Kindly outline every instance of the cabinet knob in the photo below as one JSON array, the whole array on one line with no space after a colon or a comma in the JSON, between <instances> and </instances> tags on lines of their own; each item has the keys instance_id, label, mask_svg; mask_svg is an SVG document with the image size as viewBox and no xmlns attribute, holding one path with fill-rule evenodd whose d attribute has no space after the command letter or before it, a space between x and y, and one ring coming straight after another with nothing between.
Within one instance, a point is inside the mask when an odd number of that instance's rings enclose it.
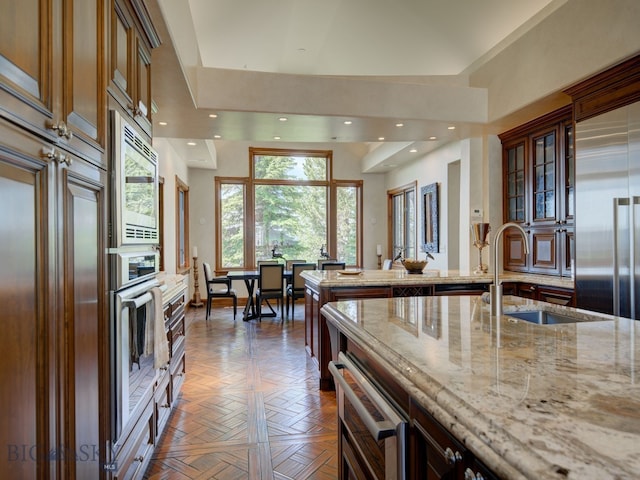
<instances>
[{"instance_id":1,"label":"cabinet knob","mask_svg":"<svg viewBox=\"0 0 640 480\"><path fill-rule=\"evenodd\" d=\"M461 454L457 451L454 453L452 449L448 447L447 447L444 453L446 460L449 464L454 464L459 461L463 459L462 458Z\"/></svg>"},{"instance_id":2,"label":"cabinet knob","mask_svg":"<svg viewBox=\"0 0 640 480\"><path fill-rule=\"evenodd\" d=\"M468 467L465 471L464 476L464 480L484 480L483 474L474 472L469 468Z\"/></svg>"},{"instance_id":3,"label":"cabinet knob","mask_svg":"<svg viewBox=\"0 0 640 480\"><path fill-rule=\"evenodd\" d=\"M72 165L73 161L72 157L63 154L59 152L54 149L49 150L44 147L42 151L42 156L50 160L54 160L58 164L64 164L68 166Z\"/></svg>"},{"instance_id":4,"label":"cabinet knob","mask_svg":"<svg viewBox=\"0 0 640 480\"><path fill-rule=\"evenodd\" d=\"M136 457L132 460L138 462L142 462L144 460L144 456L141 455Z\"/></svg>"},{"instance_id":5,"label":"cabinet knob","mask_svg":"<svg viewBox=\"0 0 640 480\"><path fill-rule=\"evenodd\" d=\"M132 104L128 104L127 107L133 117L141 116L142 112L139 108Z\"/></svg>"},{"instance_id":6,"label":"cabinet knob","mask_svg":"<svg viewBox=\"0 0 640 480\"><path fill-rule=\"evenodd\" d=\"M73 136L73 133L64 122L60 121L61 122L47 122L47 128L56 132L59 137L63 137L67 139L67 140L71 140Z\"/></svg>"},{"instance_id":7,"label":"cabinet knob","mask_svg":"<svg viewBox=\"0 0 640 480\"><path fill-rule=\"evenodd\" d=\"M170 408L170 405L168 404L162 404L161 407L164 408Z\"/></svg>"}]
</instances>

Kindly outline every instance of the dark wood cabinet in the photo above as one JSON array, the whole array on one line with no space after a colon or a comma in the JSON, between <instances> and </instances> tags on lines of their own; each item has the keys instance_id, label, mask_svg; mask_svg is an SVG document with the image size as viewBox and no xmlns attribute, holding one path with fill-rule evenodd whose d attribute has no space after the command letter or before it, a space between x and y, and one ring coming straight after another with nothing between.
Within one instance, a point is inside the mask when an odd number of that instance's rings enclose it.
<instances>
[{"instance_id":1,"label":"dark wood cabinet","mask_svg":"<svg viewBox=\"0 0 640 480\"><path fill-rule=\"evenodd\" d=\"M524 242L518 232L505 231L504 236L504 266L506 270L562 276L571 276L573 265L574 215L574 157L572 107L568 106L500 135L503 145L503 205L505 222L519 223L527 232L531 255L525 255Z\"/></svg>"},{"instance_id":2,"label":"dark wood cabinet","mask_svg":"<svg viewBox=\"0 0 640 480\"><path fill-rule=\"evenodd\" d=\"M105 256L106 173L83 159L4 119L0 119L0 196L3 206L0 216L2 242L0 288L5 332L2 343L4 361L2 365L3 395L2 437L10 452L14 445L16 458L4 457L0 464L0 478L103 478L108 422L108 353L107 295ZM52 464L37 460L45 452L60 452L64 459Z\"/></svg>"},{"instance_id":3,"label":"dark wood cabinet","mask_svg":"<svg viewBox=\"0 0 640 480\"><path fill-rule=\"evenodd\" d=\"M141 0L110 0L111 4L110 16L111 20L109 69L110 75L108 88L111 95L128 114L133 121L151 138L152 132L151 61L151 49L160 45L159 37L149 19L149 15L146 8Z\"/></svg>"},{"instance_id":4,"label":"dark wood cabinet","mask_svg":"<svg viewBox=\"0 0 640 480\"><path fill-rule=\"evenodd\" d=\"M3 116L42 137L53 145L58 145L74 155L104 167L107 136L105 57L106 39L106 0L51 0L10 0L0 19L1 56L0 83L0 111Z\"/></svg>"}]
</instances>

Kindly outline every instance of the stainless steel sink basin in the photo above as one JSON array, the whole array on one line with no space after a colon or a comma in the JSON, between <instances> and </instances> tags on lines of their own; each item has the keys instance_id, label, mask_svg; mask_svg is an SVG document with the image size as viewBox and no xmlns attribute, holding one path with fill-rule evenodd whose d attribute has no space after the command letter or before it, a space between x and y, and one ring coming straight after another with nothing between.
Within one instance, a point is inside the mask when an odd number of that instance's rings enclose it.
<instances>
[{"instance_id":1,"label":"stainless steel sink basin","mask_svg":"<svg viewBox=\"0 0 640 480\"><path fill-rule=\"evenodd\" d=\"M550 312L540 310L536 311L520 311L505 313L505 315L529 322L544 325L550 325L571 323L575 323L583 321L582 319L563 315L555 312Z\"/></svg>"}]
</instances>

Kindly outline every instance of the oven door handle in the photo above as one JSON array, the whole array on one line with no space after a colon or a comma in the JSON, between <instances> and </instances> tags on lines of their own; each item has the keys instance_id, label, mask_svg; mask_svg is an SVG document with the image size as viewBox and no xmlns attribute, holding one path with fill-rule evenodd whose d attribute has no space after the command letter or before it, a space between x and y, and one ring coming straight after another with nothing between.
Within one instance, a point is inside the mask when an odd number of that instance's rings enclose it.
<instances>
[{"instance_id":1,"label":"oven door handle","mask_svg":"<svg viewBox=\"0 0 640 480\"><path fill-rule=\"evenodd\" d=\"M329 361L329 369L332 374L353 406L374 439L379 440L393 436L397 434L397 425L405 421L397 414L389 403L369 382L355 365L345 356L341 352L339 356L340 363ZM360 387L364 390L368 397L375 406L387 419L382 421L376 421L366 408L353 390L348 384L339 370L345 369L350 372Z\"/></svg>"},{"instance_id":2,"label":"oven door handle","mask_svg":"<svg viewBox=\"0 0 640 480\"><path fill-rule=\"evenodd\" d=\"M143 293L144 294L132 299L127 299L122 301L122 306L130 308L134 308L136 309L152 301L153 298L150 292Z\"/></svg>"}]
</instances>

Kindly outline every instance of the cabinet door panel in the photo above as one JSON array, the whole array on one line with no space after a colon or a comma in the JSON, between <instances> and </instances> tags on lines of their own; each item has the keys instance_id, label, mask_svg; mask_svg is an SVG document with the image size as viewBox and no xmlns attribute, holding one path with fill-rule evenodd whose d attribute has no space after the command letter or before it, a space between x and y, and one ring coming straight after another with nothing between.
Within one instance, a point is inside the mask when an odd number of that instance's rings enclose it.
<instances>
[{"instance_id":1,"label":"cabinet door panel","mask_svg":"<svg viewBox=\"0 0 640 480\"><path fill-rule=\"evenodd\" d=\"M551 274L559 274L558 256L557 247L557 232L553 229L546 229L543 231L533 231L530 237L531 245L531 271L535 272Z\"/></svg>"},{"instance_id":2,"label":"cabinet door panel","mask_svg":"<svg viewBox=\"0 0 640 480\"><path fill-rule=\"evenodd\" d=\"M111 46L110 69L111 82L115 89L115 97L121 104L124 109L131 104L133 96L132 90L133 86L132 75L133 75L132 66L129 61L130 56L129 52L132 47L132 43L134 39L133 21L124 6L117 0L112 0L111 19Z\"/></svg>"},{"instance_id":3,"label":"cabinet door panel","mask_svg":"<svg viewBox=\"0 0 640 480\"><path fill-rule=\"evenodd\" d=\"M0 337L0 349L3 359L0 363L0 402L4 413L0 418L0 441L6 453L0 457L0 478L44 478L51 465L36 461L39 455L50 450L53 443L46 427L50 423L49 414L55 411L54 387L55 377L47 354L54 348L47 341L47 332L55 329L55 314L53 306L47 264L48 253L47 244L50 166L41 162L36 158L27 158L24 151L12 151L4 143L0 144L0 225L11 228L0 228L0 304L2 308L1 321L3 333ZM0 134L13 136L18 144L23 139L14 131L7 131L0 123Z\"/></svg>"},{"instance_id":4,"label":"cabinet door panel","mask_svg":"<svg viewBox=\"0 0 640 480\"><path fill-rule=\"evenodd\" d=\"M53 26L50 20L52 6L49 0L11 0L3 2L0 21L0 113L31 129L38 130L54 140L54 133L47 129L47 124L54 116L53 80L52 71L54 49Z\"/></svg>"},{"instance_id":5,"label":"cabinet door panel","mask_svg":"<svg viewBox=\"0 0 640 480\"><path fill-rule=\"evenodd\" d=\"M103 204L102 187L87 183L70 175L67 170L63 170L64 205L65 233L61 241L66 251L64 299L67 330L65 343L69 349L66 353L67 371L72 375L68 383L69 390L67 407L69 419L73 420L73 427L69 433L73 435L67 442L77 454L78 461L69 464L69 468L75 471L75 475L67 478L100 478L102 471L100 467L100 445L104 445L100 436L100 422L99 413L101 409L100 392L105 392L100 378L106 378L104 360L105 316L103 297L104 285L101 279L103 263L100 253L104 251L102 238L104 231L101 224Z\"/></svg>"},{"instance_id":6,"label":"cabinet door panel","mask_svg":"<svg viewBox=\"0 0 640 480\"><path fill-rule=\"evenodd\" d=\"M504 239L504 268L515 271L528 271L527 255L525 253L525 245L524 240L520 234L521 233L513 233L505 230L503 237Z\"/></svg>"},{"instance_id":7,"label":"cabinet door panel","mask_svg":"<svg viewBox=\"0 0 640 480\"><path fill-rule=\"evenodd\" d=\"M75 153L101 165L106 139L106 108L104 56L105 46L105 9L103 0L66 0L64 10L67 16L64 20L64 72L62 90L63 119L74 135L68 142Z\"/></svg>"}]
</instances>

